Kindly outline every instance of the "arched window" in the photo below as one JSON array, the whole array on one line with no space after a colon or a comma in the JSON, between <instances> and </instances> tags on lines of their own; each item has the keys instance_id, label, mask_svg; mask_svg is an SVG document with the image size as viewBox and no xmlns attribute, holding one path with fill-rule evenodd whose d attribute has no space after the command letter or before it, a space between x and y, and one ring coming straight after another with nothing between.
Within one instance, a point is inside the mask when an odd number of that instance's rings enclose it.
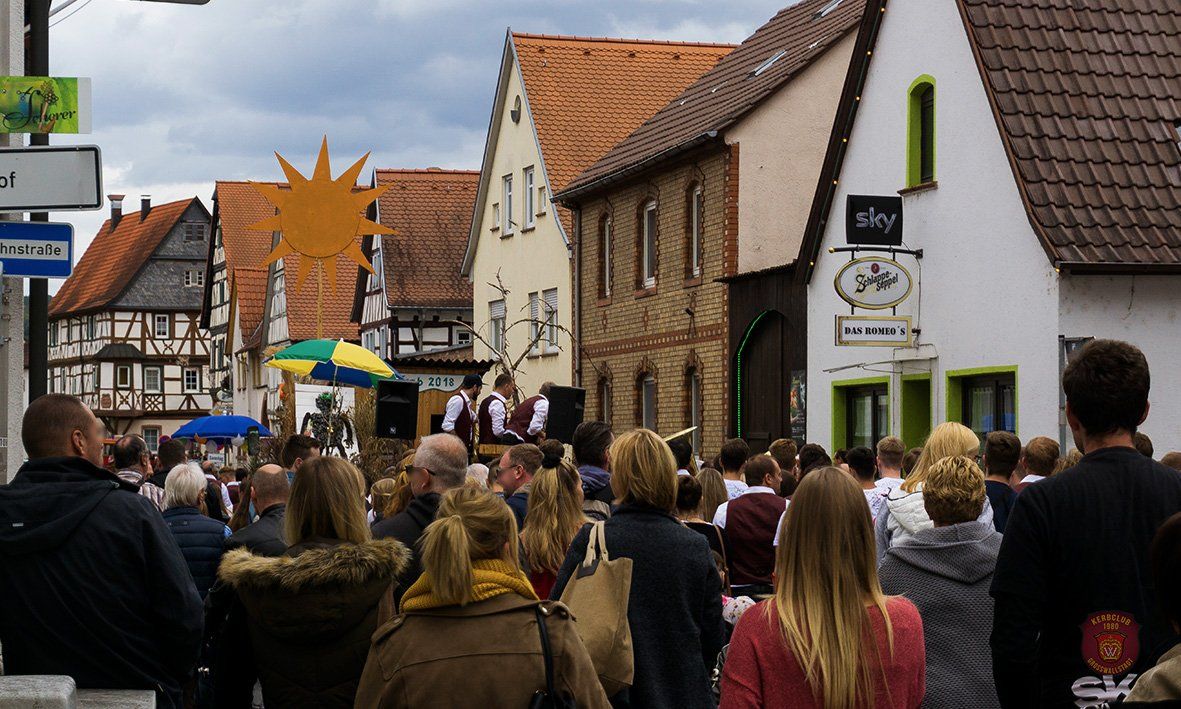
<instances>
[{"instance_id":1,"label":"arched window","mask_svg":"<svg viewBox=\"0 0 1181 709\"><path fill-rule=\"evenodd\" d=\"M598 399L598 420L610 425L612 422L612 386L609 378L605 376L599 378L597 387Z\"/></svg>"},{"instance_id":2,"label":"arched window","mask_svg":"<svg viewBox=\"0 0 1181 709\"><path fill-rule=\"evenodd\" d=\"M935 78L924 74L911 83L908 96L907 161L907 185L911 187L935 182L935 149L936 145L935 102Z\"/></svg>"},{"instance_id":3,"label":"arched window","mask_svg":"<svg viewBox=\"0 0 1181 709\"><path fill-rule=\"evenodd\" d=\"M698 182L693 182L687 191L686 198L686 216L685 223L686 237L685 278L691 279L700 277L703 269L704 227L704 193L703 186Z\"/></svg>"},{"instance_id":4,"label":"arched window","mask_svg":"<svg viewBox=\"0 0 1181 709\"><path fill-rule=\"evenodd\" d=\"M610 214L604 214L599 221L598 237L599 249L599 297L607 297L611 296L612 274L612 220Z\"/></svg>"},{"instance_id":5,"label":"arched window","mask_svg":"<svg viewBox=\"0 0 1181 709\"><path fill-rule=\"evenodd\" d=\"M656 283L658 258L658 238L657 203L654 198L644 203L639 214L638 234L639 238L637 263L638 267L637 287L642 289L655 287Z\"/></svg>"},{"instance_id":6,"label":"arched window","mask_svg":"<svg viewBox=\"0 0 1181 709\"><path fill-rule=\"evenodd\" d=\"M636 371L635 384L635 399L636 425L656 432L658 424L657 372L653 364L646 357L640 364Z\"/></svg>"}]
</instances>

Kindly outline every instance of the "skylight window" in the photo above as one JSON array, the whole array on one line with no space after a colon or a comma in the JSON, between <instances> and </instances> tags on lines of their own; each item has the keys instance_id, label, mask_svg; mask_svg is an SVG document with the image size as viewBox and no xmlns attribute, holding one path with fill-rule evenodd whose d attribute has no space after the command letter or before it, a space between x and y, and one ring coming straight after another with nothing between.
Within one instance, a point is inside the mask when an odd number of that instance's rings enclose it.
<instances>
[{"instance_id":1,"label":"skylight window","mask_svg":"<svg viewBox=\"0 0 1181 709\"><path fill-rule=\"evenodd\" d=\"M813 15L813 20L821 19L829 14L841 4L842 0L832 0Z\"/></svg>"},{"instance_id":2,"label":"skylight window","mask_svg":"<svg viewBox=\"0 0 1181 709\"><path fill-rule=\"evenodd\" d=\"M775 54L760 65L750 73L750 76L759 76L772 66L776 62L786 54L786 50L780 50Z\"/></svg>"}]
</instances>

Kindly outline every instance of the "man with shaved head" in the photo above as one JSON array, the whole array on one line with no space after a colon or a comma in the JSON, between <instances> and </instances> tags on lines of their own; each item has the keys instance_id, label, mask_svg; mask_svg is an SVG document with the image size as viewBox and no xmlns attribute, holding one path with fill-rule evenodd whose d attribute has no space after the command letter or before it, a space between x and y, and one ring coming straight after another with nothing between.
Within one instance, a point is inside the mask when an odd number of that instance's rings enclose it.
<instances>
[{"instance_id":1,"label":"man with shaved head","mask_svg":"<svg viewBox=\"0 0 1181 709\"><path fill-rule=\"evenodd\" d=\"M103 426L77 397L50 393L32 401L24 413L21 436L29 458L8 486L0 486L0 630L6 675L70 675L79 688L155 689L158 707L181 707L181 690L198 658L202 628L202 603L183 557L160 513L135 485L102 468Z\"/></svg>"},{"instance_id":2,"label":"man with shaved head","mask_svg":"<svg viewBox=\"0 0 1181 709\"><path fill-rule=\"evenodd\" d=\"M257 520L232 534L226 542L227 550L244 547L259 556L281 556L288 547L284 531L285 511L290 489L286 471L278 465L268 464L260 467L250 476L250 498ZM240 500L240 504L248 504L247 500Z\"/></svg>"}]
</instances>

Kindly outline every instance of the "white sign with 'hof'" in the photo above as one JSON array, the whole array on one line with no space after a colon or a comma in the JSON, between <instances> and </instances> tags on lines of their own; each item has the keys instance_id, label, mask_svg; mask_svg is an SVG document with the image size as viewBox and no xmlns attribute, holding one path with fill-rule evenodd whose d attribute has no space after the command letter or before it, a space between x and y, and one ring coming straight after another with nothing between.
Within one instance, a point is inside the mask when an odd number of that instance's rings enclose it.
<instances>
[{"instance_id":1,"label":"white sign with 'hof'","mask_svg":"<svg viewBox=\"0 0 1181 709\"><path fill-rule=\"evenodd\" d=\"M0 148L0 212L91 210L100 208L102 204L101 160L98 146L65 146Z\"/></svg>"},{"instance_id":2,"label":"white sign with 'hof'","mask_svg":"<svg viewBox=\"0 0 1181 709\"><path fill-rule=\"evenodd\" d=\"M835 345L840 346L872 346L905 347L912 345L912 330L910 317L880 316L848 316L836 315Z\"/></svg>"},{"instance_id":3,"label":"white sign with 'hof'","mask_svg":"<svg viewBox=\"0 0 1181 709\"><path fill-rule=\"evenodd\" d=\"M896 261L884 257L872 256L854 260L848 263L838 272L834 284L838 295L847 302L854 306L867 309L886 309L896 306L908 297L912 289L913 282L908 271Z\"/></svg>"}]
</instances>

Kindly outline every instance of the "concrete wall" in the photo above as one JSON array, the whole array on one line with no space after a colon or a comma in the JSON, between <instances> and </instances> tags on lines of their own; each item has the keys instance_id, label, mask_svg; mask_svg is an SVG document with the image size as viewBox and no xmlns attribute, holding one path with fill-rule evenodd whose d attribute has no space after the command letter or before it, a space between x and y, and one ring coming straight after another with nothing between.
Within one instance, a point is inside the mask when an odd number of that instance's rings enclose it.
<instances>
[{"instance_id":1,"label":"concrete wall","mask_svg":"<svg viewBox=\"0 0 1181 709\"><path fill-rule=\"evenodd\" d=\"M855 40L855 31L836 44L804 71L725 133L726 143L740 143L742 154L739 169L739 227L738 272L743 273L789 263L796 257L807 221L844 79Z\"/></svg>"},{"instance_id":2,"label":"concrete wall","mask_svg":"<svg viewBox=\"0 0 1181 709\"><path fill-rule=\"evenodd\" d=\"M1058 277L1028 223L955 3L896 3L885 16L820 252L809 287L808 440L832 446L832 382L885 375L891 377L891 433L901 429L900 378L905 373L932 372L932 423L946 421L946 371L969 368L1017 365L1018 435L1023 439L1038 435L1058 436ZM830 246L845 246L845 198L848 193L890 195L905 187L907 92L913 80L924 73L936 78L936 188L904 197L905 247L925 250L925 259L898 256L917 284L909 299L898 307L898 315L910 315L921 330L915 349L834 346L835 314L850 314L850 307L834 292L833 279L850 255L826 253Z\"/></svg>"},{"instance_id":3,"label":"concrete wall","mask_svg":"<svg viewBox=\"0 0 1181 709\"><path fill-rule=\"evenodd\" d=\"M1178 295L1181 279L1168 276L1063 276L1060 282L1060 333L1068 338L1083 337L1112 338L1132 342L1144 352L1151 370L1150 413L1141 430L1153 440L1156 458L1169 451L1181 450L1181 397L1177 396L1181 378L1177 365L1181 340L1181 299Z\"/></svg>"},{"instance_id":4,"label":"concrete wall","mask_svg":"<svg viewBox=\"0 0 1181 709\"><path fill-rule=\"evenodd\" d=\"M473 284L473 314L475 326L485 338L489 337L489 303L502 297L493 286L498 274L510 293L506 301L507 323L529 316L529 294L554 288L558 290L559 323L569 329L572 324L572 300L570 256L559 226L556 208L551 204L544 205L545 215L535 216L535 228L524 231L523 169L532 165L535 170L535 188L545 184L537 139L518 67L513 63L505 87L504 115L495 138L495 153L489 163L483 166L488 186L484 202L476 206L479 239L469 278ZM525 396L533 395L545 380L568 385L571 380L572 357L569 337L563 334L559 338L560 350L529 357L522 362L516 381ZM504 236L494 216L494 205L501 203L502 177L512 174L514 178L513 218L517 225L512 236ZM514 357L524 351L530 340L528 324L520 324L508 332L509 354ZM509 116L516 96L521 96L523 106L521 120L515 124ZM475 359L489 359L491 354L488 348L476 341L474 355ZM491 369L484 384L490 389L497 370Z\"/></svg>"}]
</instances>

